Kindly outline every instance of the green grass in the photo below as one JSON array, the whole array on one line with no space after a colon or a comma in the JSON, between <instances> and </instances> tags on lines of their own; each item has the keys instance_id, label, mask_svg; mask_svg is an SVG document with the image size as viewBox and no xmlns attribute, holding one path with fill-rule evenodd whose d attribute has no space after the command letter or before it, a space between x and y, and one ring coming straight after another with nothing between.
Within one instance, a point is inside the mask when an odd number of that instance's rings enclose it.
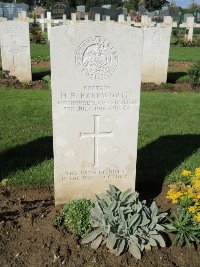
<instances>
[{"instance_id":1,"label":"green grass","mask_svg":"<svg viewBox=\"0 0 200 267\"><path fill-rule=\"evenodd\" d=\"M170 53L169 60L178 61L200 61L200 47L183 47L171 46L170 49ZM39 44L31 43L31 57L34 58L38 57L45 58L49 57L50 55L50 51L49 44Z\"/></svg>"},{"instance_id":2,"label":"green grass","mask_svg":"<svg viewBox=\"0 0 200 267\"><path fill-rule=\"evenodd\" d=\"M200 112L200 94L196 93L142 93L140 116L139 138L137 175L138 179L137 183L142 191L146 184L148 186L146 187L157 188L158 192L164 180L174 181L180 173L182 169L186 168L193 169L200 165L200 126L199 122Z\"/></svg>"},{"instance_id":3,"label":"green grass","mask_svg":"<svg viewBox=\"0 0 200 267\"><path fill-rule=\"evenodd\" d=\"M199 122L200 114L200 94L194 93L157 93L142 93L141 100L138 152L137 175L137 188L144 191L145 185L149 190L149 186L158 192L164 180L175 180L183 168L193 169L200 165L200 151L199 147L200 143L200 126ZM1 166L0 179L9 179L12 186L23 186L48 185L53 183L52 121L51 120L51 93L47 90L22 90L0 89L0 132Z\"/></svg>"},{"instance_id":4,"label":"green grass","mask_svg":"<svg viewBox=\"0 0 200 267\"><path fill-rule=\"evenodd\" d=\"M50 57L50 48L48 43L46 44L41 44L31 43L31 58L35 58L40 57L46 59L48 57Z\"/></svg>"},{"instance_id":5,"label":"green grass","mask_svg":"<svg viewBox=\"0 0 200 267\"><path fill-rule=\"evenodd\" d=\"M170 47L170 51L169 60L172 61L200 61L200 47L178 47L172 46Z\"/></svg>"},{"instance_id":6,"label":"green grass","mask_svg":"<svg viewBox=\"0 0 200 267\"><path fill-rule=\"evenodd\" d=\"M52 162L52 136L51 113L51 96L49 91L43 90L32 90L28 91L24 90L10 90L8 89L4 90L0 89L0 108L1 112L0 119L1 122L0 127L0 145L1 151L4 151L2 160L0 160L2 169L1 178L9 178L13 185L25 185L48 184L52 183L53 179L52 174L53 167Z\"/></svg>"}]
</instances>

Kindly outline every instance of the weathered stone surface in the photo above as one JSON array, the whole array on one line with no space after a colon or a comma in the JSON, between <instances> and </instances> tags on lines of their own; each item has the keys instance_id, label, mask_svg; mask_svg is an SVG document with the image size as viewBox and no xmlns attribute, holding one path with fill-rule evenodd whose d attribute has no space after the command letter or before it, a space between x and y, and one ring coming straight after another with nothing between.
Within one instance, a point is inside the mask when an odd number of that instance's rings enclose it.
<instances>
[{"instance_id":1,"label":"weathered stone surface","mask_svg":"<svg viewBox=\"0 0 200 267\"><path fill-rule=\"evenodd\" d=\"M144 44L143 53L142 76L142 82L147 83L147 82L151 82L157 84L166 83L167 79L168 61L169 56L170 40L171 32L172 28L169 27L165 28L153 27L155 28L144 28Z\"/></svg>"},{"instance_id":2,"label":"weathered stone surface","mask_svg":"<svg viewBox=\"0 0 200 267\"><path fill-rule=\"evenodd\" d=\"M2 68L4 70L8 70L12 76L16 76L20 81L27 82L32 80L31 67L30 47L29 30L29 22L10 21L6 21L1 24L1 46Z\"/></svg>"},{"instance_id":3,"label":"weathered stone surface","mask_svg":"<svg viewBox=\"0 0 200 267\"><path fill-rule=\"evenodd\" d=\"M135 189L137 142L140 96L142 50L143 34L141 29L115 23L93 22L89 23L75 23L70 25L51 28L51 59L53 115L54 155L55 204L63 203L78 198L94 198L95 194L103 193L108 188L109 184L113 184L123 190L129 188Z\"/></svg>"}]
</instances>

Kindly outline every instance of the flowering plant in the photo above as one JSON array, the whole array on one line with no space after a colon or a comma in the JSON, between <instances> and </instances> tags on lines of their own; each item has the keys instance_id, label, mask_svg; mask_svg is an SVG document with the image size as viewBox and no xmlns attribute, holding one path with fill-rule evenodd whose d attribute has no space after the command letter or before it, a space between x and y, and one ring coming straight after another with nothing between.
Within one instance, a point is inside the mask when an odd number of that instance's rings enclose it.
<instances>
[{"instance_id":1,"label":"flowering plant","mask_svg":"<svg viewBox=\"0 0 200 267\"><path fill-rule=\"evenodd\" d=\"M169 186L170 188L167 194L166 198L171 200L173 204L177 204L177 214L170 219L170 221L173 225L175 229L176 234L175 243L181 245L186 244L190 247L190 244L196 244L200 242L200 167L197 167L194 172L187 170L183 170L181 174L181 178L180 182L174 183Z\"/></svg>"}]
</instances>

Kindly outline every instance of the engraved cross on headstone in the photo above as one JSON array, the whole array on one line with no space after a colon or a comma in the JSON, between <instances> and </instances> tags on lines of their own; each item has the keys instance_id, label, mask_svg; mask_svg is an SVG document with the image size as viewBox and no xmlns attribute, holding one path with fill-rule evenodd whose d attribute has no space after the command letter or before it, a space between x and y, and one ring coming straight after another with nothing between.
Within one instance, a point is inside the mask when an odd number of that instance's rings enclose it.
<instances>
[{"instance_id":1,"label":"engraved cross on headstone","mask_svg":"<svg viewBox=\"0 0 200 267\"><path fill-rule=\"evenodd\" d=\"M20 52L21 48L22 47L18 45L16 40L16 36L14 35L12 36L11 37L11 45L9 46L4 46L2 47L8 48L8 52L12 54L13 70L15 73L15 68L18 64L19 62L16 61L16 55Z\"/></svg>"},{"instance_id":2,"label":"engraved cross on headstone","mask_svg":"<svg viewBox=\"0 0 200 267\"><path fill-rule=\"evenodd\" d=\"M80 133L80 138L93 138L94 140L94 160L93 165L94 167L98 167L98 152L99 138L102 137L112 137L113 135L113 131L109 132L100 132L99 129L99 124L100 116L98 115L94 115L94 132L92 133Z\"/></svg>"}]
</instances>

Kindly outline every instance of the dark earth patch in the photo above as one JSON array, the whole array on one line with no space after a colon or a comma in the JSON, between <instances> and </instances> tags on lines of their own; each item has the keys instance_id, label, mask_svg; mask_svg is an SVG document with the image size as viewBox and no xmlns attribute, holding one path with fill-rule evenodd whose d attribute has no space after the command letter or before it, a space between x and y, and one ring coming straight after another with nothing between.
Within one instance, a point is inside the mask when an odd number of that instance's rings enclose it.
<instances>
[{"instance_id":1,"label":"dark earth patch","mask_svg":"<svg viewBox=\"0 0 200 267\"><path fill-rule=\"evenodd\" d=\"M128 267L126 266L149 267L151 266L156 267L199 267L200 248L190 250L186 248L175 247L170 245L171 241L169 239L167 248L155 248L151 251L145 252L141 261L137 260L128 253L118 257L109 253L105 247L101 247L96 251L91 249L89 245L80 246L80 240L70 233L67 229L63 228L58 229L53 226L52 221L59 212L59 206L54 207L53 188L48 187L42 188L10 188L0 187L0 201L1 205L0 212L0 267L45 267L49 266L84 267ZM156 198L158 205L162 207L162 210L167 210L171 207L169 201L165 198L167 190L166 184L162 189L162 193Z\"/></svg>"}]
</instances>

